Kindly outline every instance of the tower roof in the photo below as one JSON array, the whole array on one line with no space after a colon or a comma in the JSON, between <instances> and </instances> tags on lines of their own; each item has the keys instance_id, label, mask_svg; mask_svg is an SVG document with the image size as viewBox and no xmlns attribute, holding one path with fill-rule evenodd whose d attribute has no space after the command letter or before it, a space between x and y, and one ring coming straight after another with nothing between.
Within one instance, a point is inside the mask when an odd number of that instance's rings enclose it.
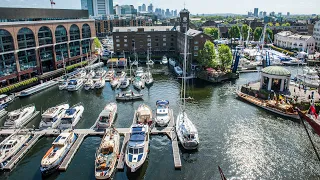
<instances>
[{"instance_id":1,"label":"tower roof","mask_svg":"<svg viewBox=\"0 0 320 180\"><path fill-rule=\"evenodd\" d=\"M188 10L184 8L184 9L181 10L180 13L189 13L189 11Z\"/></svg>"},{"instance_id":2,"label":"tower roof","mask_svg":"<svg viewBox=\"0 0 320 180\"><path fill-rule=\"evenodd\" d=\"M269 66L263 69L262 70L263 73L272 75L283 76L290 76L291 74L291 72L285 68L278 66Z\"/></svg>"}]
</instances>

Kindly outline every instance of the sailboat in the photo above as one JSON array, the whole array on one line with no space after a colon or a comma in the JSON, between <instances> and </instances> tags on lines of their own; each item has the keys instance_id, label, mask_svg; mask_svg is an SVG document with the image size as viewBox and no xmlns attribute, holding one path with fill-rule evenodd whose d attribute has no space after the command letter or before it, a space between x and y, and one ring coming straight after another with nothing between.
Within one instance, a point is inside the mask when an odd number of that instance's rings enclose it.
<instances>
[{"instance_id":1,"label":"sailboat","mask_svg":"<svg viewBox=\"0 0 320 180\"><path fill-rule=\"evenodd\" d=\"M177 136L181 144L184 148L188 150L197 149L199 145L199 141L198 132L196 127L188 117L185 109L186 97L186 69L187 49L187 36L185 33L185 42L184 57L183 68L182 89L182 104L183 102L182 109L177 116L176 125L176 130Z\"/></svg>"},{"instance_id":2,"label":"sailboat","mask_svg":"<svg viewBox=\"0 0 320 180\"><path fill-rule=\"evenodd\" d=\"M145 84L147 85L151 85L153 83L153 79L152 75L150 71L150 67L148 63L147 65L147 72L145 74ZM150 59L149 50L148 53L148 62Z\"/></svg>"},{"instance_id":3,"label":"sailboat","mask_svg":"<svg viewBox=\"0 0 320 180\"><path fill-rule=\"evenodd\" d=\"M63 90L67 89L68 84L68 80L66 79L61 79L59 82L59 86L58 84L59 90ZM63 62L64 74L65 77L67 73L66 74L66 70L64 58L62 54L61 54Z\"/></svg>"}]
</instances>

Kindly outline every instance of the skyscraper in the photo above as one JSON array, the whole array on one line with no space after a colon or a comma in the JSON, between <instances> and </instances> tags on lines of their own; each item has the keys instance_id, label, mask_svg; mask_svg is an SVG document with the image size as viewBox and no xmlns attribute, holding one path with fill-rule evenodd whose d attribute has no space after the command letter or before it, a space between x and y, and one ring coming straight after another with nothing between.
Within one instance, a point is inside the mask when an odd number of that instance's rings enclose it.
<instances>
[{"instance_id":1,"label":"skyscraper","mask_svg":"<svg viewBox=\"0 0 320 180\"><path fill-rule=\"evenodd\" d=\"M290 12L287 12L287 16L290 16Z\"/></svg>"},{"instance_id":2,"label":"skyscraper","mask_svg":"<svg viewBox=\"0 0 320 180\"><path fill-rule=\"evenodd\" d=\"M259 13L259 17L262 17L263 16L263 12L261 10Z\"/></svg>"},{"instance_id":3,"label":"skyscraper","mask_svg":"<svg viewBox=\"0 0 320 180\"><path fill-rule=\"evenodd\" d=\"M152 2L148 7L148 12L153 12L153 7Z\"/></svg>"},{"instance_id":4,"label":"skyscraper","mask_svg":"<svg viewBox=\"0 0 320 180\"><path fill-rule=\"evenodd\" d=\"M142 11L144 11L145 13L146 9L146 5L144 4L142 4Z\"/></svg>"},{"instance_id":5,"label":"skyscraper","mask_svg":"<svg viewBox=\"0 0 320 180\"><path fill-rule=\"evenodd\" d=\"M263 17L267 16L267 12L265 10L263 13Z\"/></svg>"},{"instance_id":6,"label":"skyscraper","mask_svg":"<svg viewBox=\"0 0 320 180\"><path fill-rule=\"evenodd\" d=\"M254 16L257 17L258 17L258 8L254 8Z\"/></svg>"},{"instance_id":7,"label":"skyscraper","mask_svg":"<svg viewBox=\"0 0 320 180\"><path fill-rule=\"evenodd\" d=\"M175 10L173 16L177 17L177 10Z\"/></svg>"},{"instance_id":8,"label":"skyscraper","mask_svg":"<svg viewBox=\"0 0 320 180\"><path fill-rule=\"evenodd\" d=\"M113 5L113 0L81 0L81 8L84 9L88 9L89 15L92 16L107 15L114 14Z\"/></svg>"},{"instance_id":9,"label":"skyscraper","mask_svg":"<svg viewBox=\"0 0 320 180\"><path fill-rule=\"evenodd\" d=\"M142 6L138 6L138 12L141 12L142 10Z\"/></svg>"},{"instance_id":10,"label":"skyscraper","mask_svg":"<svg viewBox=\"0 0 320 180\"><path fill-rule=\"evenodd\" d=\"M94 0L81 0L81 9L86 10L88 10L89 16L94 16L93 1Z\"/></svg>"}]
</instances>

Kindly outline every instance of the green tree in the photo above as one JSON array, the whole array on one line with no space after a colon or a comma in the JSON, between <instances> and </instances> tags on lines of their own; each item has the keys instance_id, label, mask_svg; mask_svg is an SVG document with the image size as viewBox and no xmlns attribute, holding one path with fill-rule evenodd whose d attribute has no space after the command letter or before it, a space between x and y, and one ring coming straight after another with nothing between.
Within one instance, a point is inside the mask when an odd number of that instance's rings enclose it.
<instances>
[{"instance_id":1,"label":"green tree","mask_svg":"<svg viewBox=\"0 0 320 180\"><path fill-rule=\"evenodd\" d=\"M225 69L230 66L231 66L232 62L232 57L231 48L230 50L229 46L223 44L219 46L218 51L219 54L218 55L222 68Z\"/></svg>"},{"instance_id":2,"label":"green tree","mask_svg":"<svg viewBox=\"0 0 320 180\"><path fill-rule=\"evenodd\" d=\"M275 25L276 26L280 26L280 23L277 22Z\"/></svg>"},{"instance_id":3,"label":"green tree","mask_svg":"<svg viewBox=\"0 0 320 180\"><path fill-rule=\"evenodd\" d=\"M244 24L246 25L243 25L241 35L242 33L242 37L245 42L248 36L248 32L249 28L250 28L250 32L252 32L252 30L248 25Z\"/></svg>"},{"instance_id":4,"label":"green tree","mask_svg":"<svg viewBox=\"0 0 320 180\"><path fill-rule=\"evenodd\" d=\"M102 47L101 44L100 40L96 37L95 39L94 37L94 42L95 48L101 48Z\"/></svg>"},{"instance_id":5,"label":"green tree","mask_svg":"<svg viewBox=\"0 0 320 180\"><path fill-rule=\"evenodd\" d=\"M254 31L253 36L254 36L254 40L257 41L260 39L263 29L261 27L257 27Z\"/></svg>"},{"instance_id":6,"label":"green tree","mask_svg":"<svg viewBox=\"0 0 320 180\"><path fill-rule=\"evenodd\" d=\"M282 26L290 26L290 23L287 22L287 23L282 24Z\"/></svg>"},{"instance_id":7,"label":"green tree","mask_svg":"<svg viewBox=\"0 0 320 180\"><path fill-rule=\"evenodd\" d=\"M271 29L267 28L266 31L266 36L268 37L265 38L265 42L268 42L266 43L270 42L271 44L270 40L271 38L272 43L274 38L273 31Z\"/></svg>"},{"instance_id":8,"label":"green tree","mask_svg":"<svg viewBox=\"0 0 320 180\"><path fill-rule=\"evenodd\" d=\"M229 33L229 37L231 40L231 46L233 42L232 39L233 38L239 38L240 36L240 30L239 26L235 25L231 27L228 32Z\"/></svg>"},{"instance_id":9,"label":"green tree","mask_svg":"<svg viewBox=\"0 0 320 180\"><path fill-rule=\"evenodd\" d=\"M205 28L204 31L204 33L211 36L214 40L217 39L218 39L218 34L219 32L217 28Z\"/></svg>"},{"instance_id":10,"label":"green tree","mask_svg":"<svg viewBox=\"0 0 320 180\"><path fill-rule=\"evenodd\" d=\"M200 64L206 67L211 67L213 68L217 66L215 50L214 44L210 41L206 41L202 50L200 50L199 55L199 56L201 60Z\"/></svg>"},{"instance_id":11,"label":"green tree","mask_svg":"<svg viewBox=\"0 0 320 180\"><path fill-rule=\"evenodd\" d=\"M273 26L273 24L274 23L270 22L269 21L268 26L272 27L270 26Z\"/></svg>"}]
</instances>

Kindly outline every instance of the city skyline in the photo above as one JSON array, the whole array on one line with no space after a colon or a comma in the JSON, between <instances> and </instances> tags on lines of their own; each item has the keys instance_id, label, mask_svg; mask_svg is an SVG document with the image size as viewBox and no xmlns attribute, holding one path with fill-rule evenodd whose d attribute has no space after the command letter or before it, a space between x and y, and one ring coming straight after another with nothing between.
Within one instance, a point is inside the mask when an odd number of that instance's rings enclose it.
<instances>
[{"instance_id":1,"label":"city skyline","mask_svg":"<svg viewBox=\"0 0 320 180\"><path fill-rule=\"evenodd\" d=\"M189 0L181 1L159 0L143 0L135 1L133 4L131 0L115 0L113 3L114 5L119 4L119 5L132 4L136 9L144 3L147 7L151 2L154 8L169 9L178 9L178 11L184 7L184 2L186 3L185 7L193 14L213 14L228 13L241 14L245 15L249 11L253 12L254 8L259 8L259 11L267 11L268 13L273 11L277 13L280 12L284 13L289 12L293 15L296 14L320 14L320 10L314 5L318 3L318 0L310 0L303 2L296 0L283 0L280 2L276 0L269 0L268 2L260 1L245 0L240 4L235 0L230 0L235 2L233 3L232 2L226 3L218 3L218 1L199 0L196 2ZM13 7L46 8L50 8L51 6L49 1L37 0L2 0L0 3L0 7ZM57 3L53 8L60 9L81 9L81 0L53 0ZM215 6L208 6L208 2L213 5ZM236 6L230 6L230 4L237 4Z\"/></svg>"}]
</instances>

